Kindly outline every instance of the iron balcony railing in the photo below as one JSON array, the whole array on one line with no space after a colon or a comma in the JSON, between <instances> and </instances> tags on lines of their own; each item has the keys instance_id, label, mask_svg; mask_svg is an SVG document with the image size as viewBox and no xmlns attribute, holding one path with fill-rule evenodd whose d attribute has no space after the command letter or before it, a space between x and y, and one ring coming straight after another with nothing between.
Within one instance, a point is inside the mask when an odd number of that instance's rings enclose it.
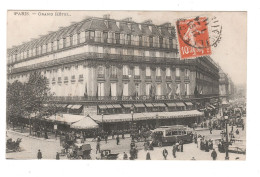
<instances>
[{"instance_id":1,"label":"iron balcony railing","mask_svg":"<svg viewBox=\"0 0 260 177\"><path fill-rule=\"evenodd\" d=\"M12 69L12 73L16 73L43 68L63 64L70 63L78 61L86 60L87 59L95 60L102 59L121 60L134 61L132 60L139 61L156 61L169 60L173 61L177 63L180 63L177 58L156 57L139 56L131 55L113 54L105 53L87 52L88 53L78 54L74 55L56 59L50 60L52 61L47 61L40 63L35 64Z\"/></svg>"},{"instance_id":2,"label":"iron balcony railing","mask_svg":"<svg viewBox=\"0 0 260 177\"><path fill-rule=\"evenodd\" d=\"M220 95L216 94L210 94L208 95L196 95L198 96L192 95L159 95L151 96L147 95L135 96L95 96L53 96L52 100L55 101L71 102L76 101L74 102L87 101L133 101L144 100L142 101L149 100L177 100L203 98L217 97Z\"/></svg>"}]
</instances>

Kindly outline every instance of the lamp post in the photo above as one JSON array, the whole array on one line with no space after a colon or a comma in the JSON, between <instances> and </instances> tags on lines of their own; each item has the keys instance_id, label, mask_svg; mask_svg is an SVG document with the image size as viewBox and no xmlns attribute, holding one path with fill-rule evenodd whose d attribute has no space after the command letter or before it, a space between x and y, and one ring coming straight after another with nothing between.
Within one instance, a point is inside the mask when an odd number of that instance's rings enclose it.
<instances>
[{"instance_id":1,"label":"lamp post","mask_svg":"<svg viewBox=\"0 0 260 177\"><path fill-rule=\"evenodd\" d=\"M226 147L225 145L226 150L225 148L226 152L225 160L229 160L229 151L228 153L229 148L228 133L228 113L226 110L223 114L225 121L226 135L226 142L225 143Z\"/></svg>"},{"instance_id":2,"label":"lamp post","mask_svg":"<svg viewBox=\"0 0 260 177\"><path fill-rule=\"evenodd\" d=\"M104 111L102 109L101 113L102 119L102 133L103 131L103 123Z\"/></svg>"},{"instance_id":3,"label":"lamp post","mask_svg":"<svg viewBox=\"0 0 260 177\"><path fill-rule=\"evenodd\" d=\"M134 112L134 108L135 107L131 106L131 114L132 118L131 123L131 129L133 132L133 128L134 118L133 120Z\"/></svg>"}]
</instances>

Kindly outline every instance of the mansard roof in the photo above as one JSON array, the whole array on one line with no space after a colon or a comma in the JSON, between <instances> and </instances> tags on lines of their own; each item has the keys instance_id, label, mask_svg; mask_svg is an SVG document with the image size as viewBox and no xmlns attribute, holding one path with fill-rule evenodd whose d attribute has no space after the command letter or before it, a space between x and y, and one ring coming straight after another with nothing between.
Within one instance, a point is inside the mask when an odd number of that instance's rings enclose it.
<instances>
[{"instance_id":1,"label":"mansard roof","mask_svg":"<svg viewBox=\"0 0 260 177\"><path fill-rule=\"evenodd\" d=\"M54 32L51 32L45 35L38 38L25 43L18 46L13 47L7 50L8 55L17 54L17 53L32 49L35 47L40 46L59 39L85 31L91 30L108 31L121 32L121 33L137 35L151 35L156 36L173 37L175 36L174 31L174 27L170 27L173 32L169 33L169 28L163 25L159 26L155 25L151 23L137 23L131 20L129 21L123 20L119 20L104 18L89 17L79 22L74 23L66 27L63 27L58 30ZM152 26L151 31L148 26ZM119 27L118 25L117 21L119 23ZM140 28L141 25L141 30ZM159 29L160 26L160 31Z\"/></svg>"}]
</instances>

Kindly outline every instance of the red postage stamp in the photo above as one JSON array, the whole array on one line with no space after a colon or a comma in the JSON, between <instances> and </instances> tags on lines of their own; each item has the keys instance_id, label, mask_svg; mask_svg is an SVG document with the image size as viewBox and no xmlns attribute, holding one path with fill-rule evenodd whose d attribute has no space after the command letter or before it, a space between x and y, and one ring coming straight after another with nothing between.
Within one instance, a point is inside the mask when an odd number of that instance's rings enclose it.
<instances>
[{"instance_id":1,"label":"red postage stamp","mask_svg":"<svg viewBox=\"0 0 260 177\"><path fill-rule=\"evenodd\" d=\"M179 19L176 23L178 40L179 46L180 58L182 59L186 59L193 58L201 56L210 55L211 53L211 47L209 37L208 26L208 21L207 17L195 17L197 18L183 19Z\"/></svg>"}]
</instances>

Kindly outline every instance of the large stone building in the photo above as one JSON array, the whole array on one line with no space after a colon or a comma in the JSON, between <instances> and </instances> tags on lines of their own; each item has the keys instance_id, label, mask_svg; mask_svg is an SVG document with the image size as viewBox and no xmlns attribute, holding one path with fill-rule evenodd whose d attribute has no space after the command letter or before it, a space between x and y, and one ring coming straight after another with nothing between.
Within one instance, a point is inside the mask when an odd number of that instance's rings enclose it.
<instances>
[{"instance_id":1,"label":"large stone building","mask_svg":"<svg viewBox=\"0 0 260 177\"><path fill-rule=\"evenodd\" d=\"M134 113L134 119L143 120L160 118L174 120L178 115L186 114L186 117L199 117L203 114L190 109L195 109L198 102L202 105L214 98L218 98L219 90L219 70L217 66L210 57L200 57L195 59L183 60L179 58L177 43L175 33L175 28L169 23L158 25L153 24L151 20L140 23L135 22L130 18L120 20L110 19L108 14L103 18L96 18L92 17L50 33L39 38L15 47L8 49L8 82L12 82L15 80L26 82L31 71L39 71L48 79L48 83L51 91L55 93L54 102L60 105L63 104L66 109L79 109L81 114L87 114L97 121L108 122L118 122L123 121L125 116L129 118L125 120L130 122L129 113ZM155 113L150 115L144 115L144 113ZM168 113L168 115L162 114L162 111ZM109 118L108 114L114 114Z\"/></svg>"}]
</instances>

